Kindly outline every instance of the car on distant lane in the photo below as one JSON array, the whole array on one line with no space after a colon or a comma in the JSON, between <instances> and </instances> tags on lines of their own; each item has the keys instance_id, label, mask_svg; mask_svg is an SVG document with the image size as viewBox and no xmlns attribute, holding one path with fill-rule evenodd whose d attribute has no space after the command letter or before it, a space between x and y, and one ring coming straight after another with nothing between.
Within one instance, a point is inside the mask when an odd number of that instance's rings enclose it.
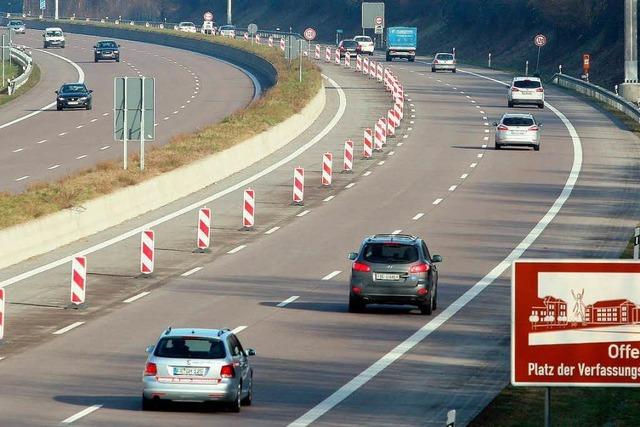
<instances>
[{"instance_id":1,"label":"car on distant lane","mask_svg":"<svg viewBox=\"0 0 640 427\"><path fill-rule=\"evenodd\" d=\"M361 53L361 48L359 44L355 40L351 39L346 39L339 42L338 48L341 59L347 55L351 57Z\"/></svg>"},{"instance_id":2,"label":"car on distant lane","mask_svg":"<svg viewBox=\"0 0 640 427\"><path fill-rule=\"evenodd\" d=\"M7 28L17 33L25 34L26 32L26 27L23 21L19 20L10 20L7 25Z\"/></svg>"},{"instance_id":3,"label":"car on distant lane","mask_svg":"<svg viewBox=\"0 0 640 427\"><path fill-rule=\"evenodd\" d=\"M352 39L354 40L359 44L362 53L367 53L365 54L373 55L375 47L374 44L373 40L368 36L356 36Z\"/></svg>"},{"instance_id":4,"label":"car on distant lane","mask_svg":"<svg viewBox=\"0 0 640 427\"><path fill-rule=\"evenodd\" d=\"M431 70L432 72L436 72L440 70L447 71L451 71L452 73L456 73L456 66L457 62L455 56L451 53L436 53L432 61Z\"/></svg>"},{"instance_id":5,"label":"car on distant lane","mask_svg":"<svg viewBox=\"0 0 640 427\"><path fill-rule=\"evenodd\" d=\"M66 83L61 86L59 90L55 91L56 95L56 100L57 110L60 111L66 108L83 108L87 110L92 110L92 96L93 90L89 90L84 83Z\"/></svg>"},{"instance_id":6,"label":"car on distant lane","mask_svg":"<svg viewBox=\"0 0 640 427\"><path fill-rule=\"evenodd\" d=\"M542 123L536 121L535 117L531 114L513 114L509 113L503 115L500 121L492 123L496 127L495 138L495 149L498 150L505 146L524 146L531 147L536 151L540 151L540 135Z\"/></svg>"},{"instance_id":7,"label":"car on distant lane","mask_svg":"<svg viewBox=\"0 0 640 427\"><path fill-rule=\"evenodd\" d=\"M43 36L44 39L43 44L44 49L56 46L56 47L65 48L65 37L63 32L61 28L57 27L50 27L45 29Z\"/></svg>"},{"instance_id":8,"label":"car on distant lane","mask_svg":"<svg viewBox=\"0 0 640 427\"><path fill-rule=\"evenodd\" d=\"M185 22L180 22L178 25L178 31L192 33L196 33L197 31L195 24L192 22L183 21Z\"/></svg>"},{"instance_id":9,"label":"car on distant lane","mask_svg":"<svg viewBox=\"0 0 640 427\"><path fill-rule=\"evenodd\" d=\"M512 82L508 90L508 107L511 108L517 105L537 105L540 109L544 108L545 96L544 90L541 79L538 77L515 77Z\"/></svg>"},{"instance_id":10,"label":"car on distant lane","mask_svg":"<svg viewBox=\"0 0 640 427\"><path fill-rule=\"evenodd\" d=\"M228 329L211 329L173 328L169 327L161 335L155 344L147 348L148 355L143 375L142 410L157 410L163 402L172 401L222 402L233 412L239 412L242 405L251 406L253 395L253 369L249 362L249 358L257 353L252 349L244 349L236 335Z\"/></svg>"},{"instance_id":11,"label":"car on distant lane","mask_svg":"<svg viewBox=\"0 0 640 427\"><path fill-rule=\"evenodd\" d=\"M353 261L350 280L349 312L362 312L368 304L396 304L417 306L423 314L430 315L437 307L438 272L436 264L443 261L441 255L431 255L425 241L419 237L397 234L377 234L364 239L358 252L349 253L348 258Z\"/></svg>"},{"instance_id":12,"label":"car on distant lane","mask_svg":"<svg viewBox=\"0 0 640 427\"><path fill-rule=\"evenodd\" d=\"M101 60L115 60L116 62L120 62L120 46L115 41L111 40L101 40L103 41L98 41L94 47L94 62L97 62Z\"/></svg>"},{"instance_id":13,"label":"car on distant lane","mask_svg":"<svg viewBox=\"0 0 640 427\"><path fill-rule=\"evenodd\" d=\"M233 25L223 25L221 26L220 26L218 31L220 36L226 37L235 38L236 34L236 27Z\"/></svg>"}]
</instances>

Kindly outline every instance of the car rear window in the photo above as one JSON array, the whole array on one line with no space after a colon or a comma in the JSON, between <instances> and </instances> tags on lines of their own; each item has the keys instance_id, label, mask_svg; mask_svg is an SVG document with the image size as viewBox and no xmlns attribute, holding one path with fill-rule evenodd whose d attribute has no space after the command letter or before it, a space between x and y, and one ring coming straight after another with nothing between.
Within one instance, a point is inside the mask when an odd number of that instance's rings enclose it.
<instances>
[{"instance_id":1,"label":"car rear window","mask_svg":"<svg viewBox=\"0 0 640 427\"><path fill-rule=\"evenodd\" d=\"M158 357L175 358L206 359L220 359L225 357L226 353L224 345L222 341L216 339L191 337L167 337L161 339L157 346L154 354Z\"/></svg>"},{"instance_id":2,"label":"car rear window","mask_svg":"<svg viewBox=\"0 0 640 427\"><path fill-rule=\"evenodd\" d=\"M366 36L362 36L355 38L356 41L361 42L372 42L372 39L370 37Z\"/></svg>"},{"instance_id":3,"label":"car rear window","mask_svg":"<svg viewBox=\"0 0 640 427\"><path fill-rule=\"evenodd\" d=\"M440 54L436 56L436 59L440 60L451 61L449 60L454 60L454 56L451 54Z\"/></svg>"},{"instance_id":4,"label":"car rear window","mask_svg":"<svg viewBox=\"0 0 640 427\"><path fill-rule=\"evenodd\" d=\"M541 87L541 85L540 81L530 80L516 80L513 85L518 88L531 89L533 89Z\"/></svg>"},{"instance_id":5,"label":"car rear window","mask_svg":"<svg viewBox=\"0 0 640 427\"><path fill-rule=\"evenodd\" d=\"M416 262L419 258L419 254L416 246L392 242L386 242L384 243L369 243L365 245L363 252L363 257L365 261L372 263L384 263L388 264L409 263Z\"/></svg>"},{"instance_id":6,"label":"car rear window","mask_svg":"<svg viewBox=\"0 0 640 427\"><path fill-rule=\"evenodd\" d=\"M346 48L353 48L357 46L357 42L355 41L350 40L348 41L343 41L343 46Z\"/></svg>"},{"instance_id":7,"label":"car rear window","mask_svg":"<svg viewBox=\"0 0 640 427\"><path fill-rule=\"evenodd\" d=\"M107 41L103 42L98 42L98 47L101 48L116 48L117 46L115 42L110 41Z\"/></svg>"},{"instance_id":8,"label":"car rear window","mask_svg":"<svg viewBox=\"0 0 640 427\"><path fill-rule=\"evenodd\" d=\"M534 125L534 123L533 119L526 117L507 117L505 118L504 118L502 123L507 126L530 126Z\"/></svg>"}]
</instances>

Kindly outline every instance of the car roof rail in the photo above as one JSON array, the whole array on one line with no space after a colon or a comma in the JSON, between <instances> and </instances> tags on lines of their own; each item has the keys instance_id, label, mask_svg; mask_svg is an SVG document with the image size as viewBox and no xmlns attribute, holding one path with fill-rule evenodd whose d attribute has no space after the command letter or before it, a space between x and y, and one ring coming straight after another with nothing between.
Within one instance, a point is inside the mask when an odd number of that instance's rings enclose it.
<instances>
[{"instance_id":1,"label":"car roof rail","mask_svg":"<svg viewBox=\"0 0 640 427\"><path fill-rule=\"evenodd\" d=\"M413 240L417 240L417 237L412 235L406 234L399 234L383 233L379 233L381 234L376 234L372 236L372 238L376 238L387 237L392 239L395 238L405 238Z\"/></svg>"},{"instance_id":2,"label":"car roof rail","mask_svg":"<svg viewBox=\"0 0 640 427\"><path fill-rule=\"evenodd\" d=\"M230 329L228 328L222 328L218 330L218 337L219 337L225 333L226 332L230 332Z\"/></svg>"},{"instance_id":3,"label":"car roof rail","mask_svg":"<svg viewBox=\"0 0 640 427\"><path fill-rule=\"evenodd\" d=\"M167 329L166 329L164 334L167 335L171 332L172 328L172 326L168 326Z\"/></svg>"}]
</instances>

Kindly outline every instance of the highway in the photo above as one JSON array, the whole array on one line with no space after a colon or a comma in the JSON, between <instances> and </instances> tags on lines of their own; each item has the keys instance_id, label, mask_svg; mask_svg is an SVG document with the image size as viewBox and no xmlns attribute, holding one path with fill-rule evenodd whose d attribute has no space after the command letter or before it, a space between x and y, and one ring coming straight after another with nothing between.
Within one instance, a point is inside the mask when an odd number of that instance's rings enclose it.
<instances>
[{"instance_id":1,"label":"highway","mask_svg":"<svg viewBox=\"0 0 640 427\"><path fill-rule=\"evenodd\" d=\"M397 137L370 161L360 159L362 132L389 108L392 98L376 83L333 65L322 65L328 97L326 109L307 131L281 151L238 174L164 208L48 254L0 271L0 287L20 273L26 277L6 287L8 294L6 340L0 348L0 423L15 426L55 425L64 421L80 426L305 425L443 425L449 408L458 410L458 422L464 426L507 384L509 376L510 262L517 257L576 258L615 258L624 248L640 209L638 198L638 140L604 112L547 85L548 108L531 110L544 124L541 152L517 149L493 150L492 124L506 109L506 89L498 82L510 79L502 71L465 69L456 74L430 73L425 63L393 63L406 91L405 120ZM141 378L146 349L168 325L236 329L244 347L256 348L254 404L236 415L188 404L174 405L161 412L140 411ZM345 254L356 249L364 236L381 232L412 233L425 238L432 253L441 254L438 309L432 317L404 307L373 307L360 315L346 312L350 264ZM48 264L73 253L88 253L88 306L81 310L67 310L69 265L49 269ZM164 221L180 208L207 199L214 215L213 250L207 254L195 253L196 211ZM154 221L156 236L156 273L150 278L138 277L139 238L118 239L124 232ZM335 174L332 188L320 187L321 154L332 150L335 170L340 168L344 139L356 140L355 174ZM256 190L256 230L241 231L242 190L249 185ZM291 206L292 171L298 165L306 168L305 206Z\"/></svg>"},{"instance_id":2,"label":"highway","mask_svg":"<svg viewBox=\"0 0 640 427\"><path fill-rule=\"evenodd\" d=\"M16 35L13 42L31 47L36 64L41 68L42 79L39 85L16 101L0 108L0 162L4 165L0 172L0 190L18 192L37 182L52 180L80 170L88 169L102 161L123 158L122 144L113 140L113 78L117 76L143 76L156 78L156 141L149 144L149 148L166 143L173 137L219 121L233 112L246 107L258 94L252 78L241 70L229 64L204 56L156 45L120 40L122 56L121 62L103 61L94 64L93 46L99 38L72 34L66 34L66 48L42 49L42 31L28 29L26 35ZM93 109L56 111L54 91L63 83L84 80L93 93ZM129 144L129 152L138 152L138 143Z\"/></svg>"}]
</instances>

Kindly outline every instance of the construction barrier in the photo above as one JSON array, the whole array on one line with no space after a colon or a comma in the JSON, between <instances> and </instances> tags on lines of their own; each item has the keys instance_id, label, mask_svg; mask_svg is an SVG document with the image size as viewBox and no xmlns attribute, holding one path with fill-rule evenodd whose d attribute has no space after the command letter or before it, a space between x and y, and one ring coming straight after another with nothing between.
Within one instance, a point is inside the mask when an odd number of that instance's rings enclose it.
<instances>
[{"instance_id":1,"label":"construction barrier","mask_svg":"<svg viewBox=\"0 0 640 427\"><path fill-rule=\"evenodd\" d=\"M389 109L391 110L388 110L387 119L387 135L390 139L395 137L395 127L396 129L395 115L393 109Z\"/></svg>"},{"instance_id":2,"label":"construction barrier","mask_svg":"<svg viewBox=\"0 0 640 427\"><path fill-rule=\"evenodd\" d=\"M284 38L281 38L280 41L280 49L283 51L285 51L286 47L286 43Z\"/></svg>"},{"instance_id":3,"label":"construction barrier","mask_svg":"<svg viewBox=\"0 0 640 427\"><path fill-rule=\"evenodd\" d=\"M353 169L353 151L354 149L352 140L348 139L346 142L345 140L344 151L343 172L347 173L351 173Z\"/></svg>"},{"instance_id":4,"label":"construction barrier","mask_svg":"<svg viewBox=\"0 0 640 427\"><path fill-rule=\"evenodd\" d=\"M356 55L356 66L355 71L358 72L362 72L362 66L363 66L362 62L362 58L360 55Z\"/></svg>"},{"instance_id":5,"label":"construction barrier","mask_svg":"<svg viewBox=\"0 0 640 427\"><path fill-rule=\"evenodd\" d=\"M374 128L374 151L382 151L383 147L382 132L383 132L382 127L380 120L379 120L375 123Z\"/></svg>"},{"instance_id":6,"label":"construction barrier","mask_svg":"<svg viewBox=\"0 0 640 427\"><path fill-rule=\"evenodd\" d=\"M248 33L245 33L244 36L244 40L247 41L249 40L249 36Z\"/></svg>"},{"instance_id":7,"label":"construction barrier","mask_svg":"<svg viewBox=\"0 0 640 427\"><path fill-rule=\"evenodd\" d=\"M255 41L258 45L259 44L261 43L261 39L259 34L256 34L255 37Z\"/></svg>"},{"instance_id":8,"label":"construction barrier","mask_svg":"<svg viewBox=\"0 0 640 427\"><path fill-rule=\"evenodd\" d=\"M155 235L153 230L144 230L141 234L141 256L140 269L141 273L145 275L149 275L153 273L154 269L155 253Z\"/></svg>"},{"instance_id":9,"label":"construction barrier","mask_svg":"<svg viewBox=\"0 0 640 427\"><path fill-rule=\"evenodd\" d=\"M293 203L296 204L302 205L304 201L304 168L300 167L296 167L298 168L294 168L294 172L293 195Z\"/></svg>"},{"instance_id":10,"label":"construction barrier","mask_svg":"<svg viewBox=\"0 0 640 427\"><path fill-rule=\"evenodd\" d=\"M369 78L371 78L375 79L376 77L376 68L377 66L375 61L370 61L369 64Z\"/></svg>"},{"instance_id":11,"label":"construction barrier","mask_svg":"<svg viewBox=\"0 0 640 427\"><path fill-rule=\"evenodd\" d=\"M85 256L75 256L72 260L71 283L71 303L77 306L85 303L86 292L87 260Z\"/></svg>"},{"instance_id":12,"label":"construction barrier","mask_svg":"<svg viewBox=\"0 0 640 427\"><path fill-rule=\"evenodd\" d=\"M341 63L341 57L340 50L337 48L336 47L335 52L334 59L335 65L340 65Z\"/></svg>"},{"instance_id":13,"label":"construction barrier","mask_svg":"<svg viewBox=\"0 0 640 427\"><path fill-rule=\"evenodd\" d=\"M383 68L382 64L378 63L377 70L377 80L382 83L383 81Z\"/></svg>"},{"instance_id":14,"label":"construction barrier","mask_svg":"<svg viewBox=\"0 0 640 427\"><path fill-rule=\"evenodd\" d=\"M345 56L344 61L345 68L351 68L350 59L350 55L348 52Z\"/></svg>"},{"instance_id":15,"label":"construction barrier","mask_svg":"<svg viewBox=\"0 0 640 427\"><path fill-rule=\"evenodd\" d=\"M197 247L200 250L205 250L210 247L211 225L211 209L206 207L199 209L198 220Z\"/></svg>"},{"instance_id":16,"label":"construction barrier","mask_svg":"<svg viewBox=\"0 0 640 427\"><path fill-rule=\"evenodd\" d=\"M244 191L243 212L243 227L247 228L251 228L254 226L255 212L255 190L249 188Z\"/></svg>"},{"instance_id":17,"label":"construction barrier","mask_svg":"<svg viewBox=\"0 0 640 427\"><path fill-rule=\"evenodd\" d=\"M330 62L331 60L331 49L330 47L326 47L325 50L325 62Z\"/></svg>"},{"instance_id":18,"label":"construction barrier","mask_svg":"<svg viewBox=\"0 0 640 427\"><path fill-rule=\"evenodd\" d=\"M273 38L272 36L269 36L268 41L268 46L272 48L274 47Z\"/></svg>"},{"instance_id":19,"label":"construction barrier","mask_svg":"<svg viewBox=\"0 0 640 427\"><path fill-rule=\"evenodd\" d=\"M366 76L369 74L369 60L366 56L363 60L362 71L363 75Z\"/></svg>"},{"instance_id":20,"label":"construction barrier","mask_svg":"<svg viewBox=\"0 0 640 427\"><path fill-rule=\"evenodd\" d=\"M321 181L323 186L330 186L332 183L332 163L333 157L332 153L328 152L323 154L322 177Z\"/></svg>"},{"instance_id":21,"label":"construction barrier","mask_svg":"<svg viewBox=\"0 0 640 427\"><path fill-rule=\"evenodd\" d=\"M368 128L364 130L363 153L363 158L368 159L372 158L373 144L373 134L372 129Z\"/></svg>"},{"instance_id":22,"label":"construction barrier","mask_svg":"<svg viewBox=\"0 0 640 427\"><path fill-rule=\"evenodd\" d=\"M318 43L315 47L315 58L316 60L320 60L321 54L321 47Z\"/></svg>"}]
</instances>

